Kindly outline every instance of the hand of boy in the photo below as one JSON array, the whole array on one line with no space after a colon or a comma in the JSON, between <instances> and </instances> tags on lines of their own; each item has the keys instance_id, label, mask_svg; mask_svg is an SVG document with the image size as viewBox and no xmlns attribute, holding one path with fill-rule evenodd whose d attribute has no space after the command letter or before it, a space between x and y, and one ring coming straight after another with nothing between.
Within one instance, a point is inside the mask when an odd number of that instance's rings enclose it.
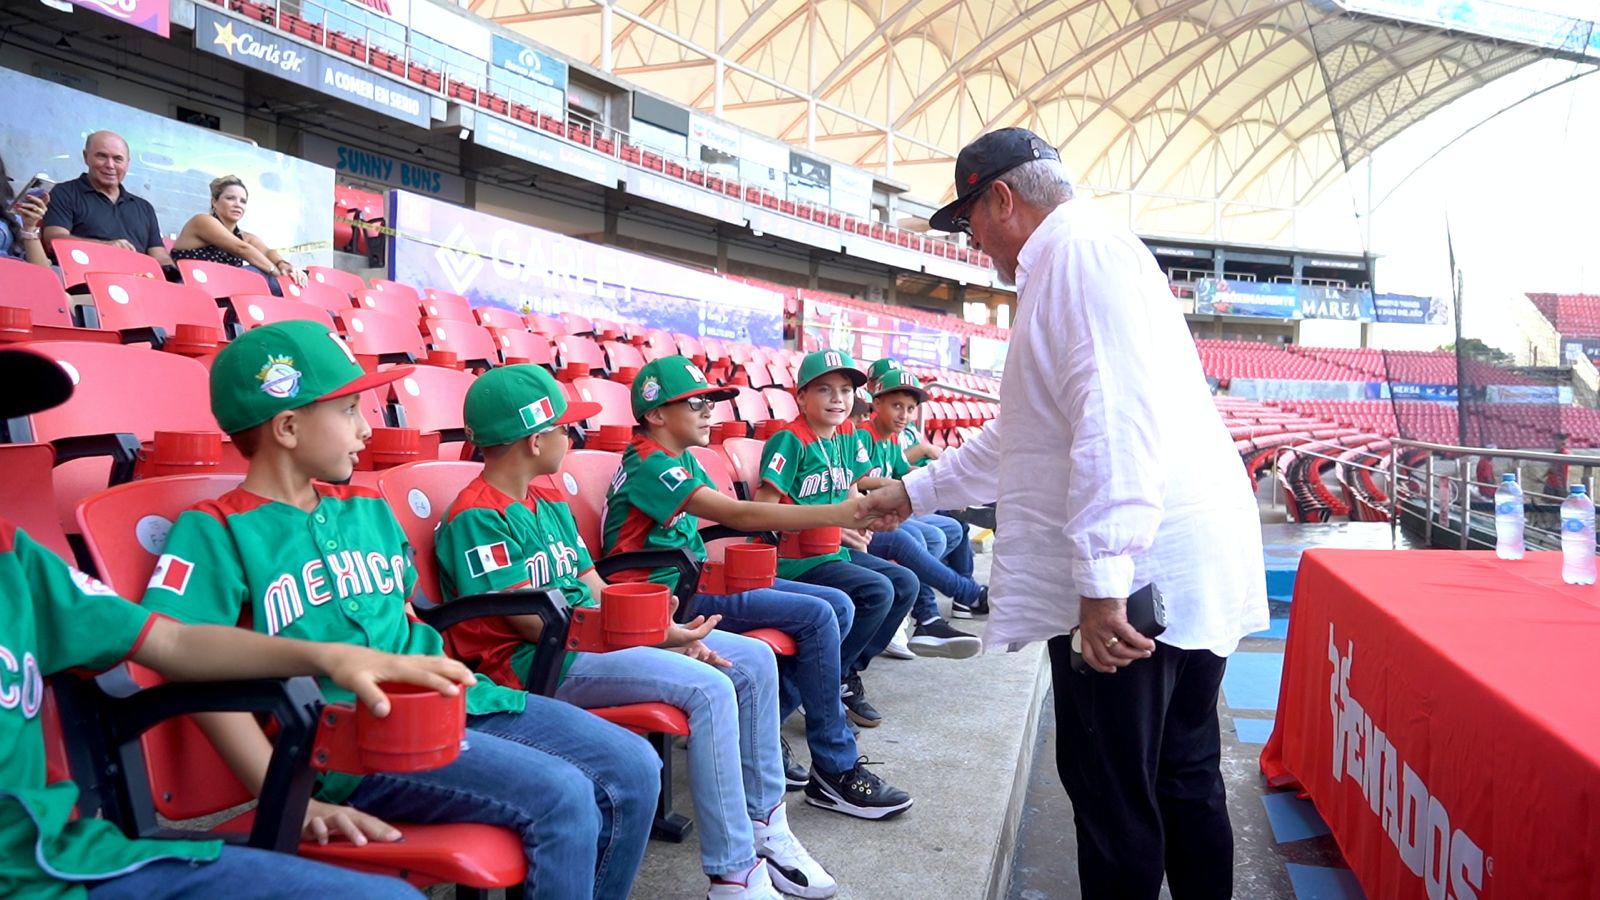
<instances>
[{"instance_id":1,"label":"hand of boy","mask_svg":"<svg viewBox=\"0 0 1600 900\"><path fill-rule=\"evenodd\" d=\"M471 686L476 678L463 663L443 656L397 655L345 644L323 644L326 654L323 672L337 684L352 692L380 718L387 715L391 704L378 685L384 682L399 682L433 689L442 694L453 696L464 686Z\"/></svg>"},{"instance_id":2,"label":"hand of boy","mask_svg":"<svg viewBox=\"0 0 1600 900\"><path fill-rule=\"evenodd\" d=\"M861 505L859 496L853 496L834 505L835 514L833 523L841 528L863 530L874 527L878 527L877 522L880 517L877 513L864 510Z\"/></svg>"},{"instance_id":3,"label":"hand of boy","mask_svg":"<svg viewBox=\"0 0 1600 900\"><path fill-rule=\"evenodd\" d=\"M732 662L719 655L703 642L697 640L683 646L680 651L691 658L720 668L731 668Z\"/></svg>"},{"instance_id":4,"label":"hand of boy","mask_svg":"<svg viewBox=\"0 0 1600 900\"><path fill-rule=\"evenodd\" d=\"M841 530L841 543L847 547L862 552L867 552L870 540L866 534L860 531L846 528Z\"/></svg>"},{"instance_id":5,"label":"hand of boy","mask_svg":"<svg viewBox=\"0 0 1600 900\"><path fill-rule=\"evenodd\" d=\"M338 806L313 799L309 801L301 834L302 840L314 840L320 845L326 845L332 837L343 837L356 846L363 846L370 840L389 842L398 841L402 836L399 830L376 817L347 806Z\"/></svg>"}]
</instances>

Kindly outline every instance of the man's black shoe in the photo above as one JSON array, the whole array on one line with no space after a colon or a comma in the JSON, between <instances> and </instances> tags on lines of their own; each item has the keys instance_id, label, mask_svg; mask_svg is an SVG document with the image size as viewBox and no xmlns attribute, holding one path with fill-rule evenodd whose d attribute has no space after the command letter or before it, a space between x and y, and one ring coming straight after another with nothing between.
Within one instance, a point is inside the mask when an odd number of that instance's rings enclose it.
<instances>
[{"instance_id":1,"label":"man's black shoe","mask_svg":"<svg viewBox=\"0 0 1600 900\"><path fill-rule=\"evenodd\" d=\"M940 618L926 624L918 624L909 642L910 650L920 656L965 659L976 655L982 651L982 643L978 637L953 628L944 619Z\"/></svg>"},{"instance_id":2,"label":"man's black shoe","mask_svg":"<svg viewBox=\"0 0 1600 900\"><path fill-rule=\"evenodd\" d=\"M987 617L990 612L988 600L989 594L989 587L985 585L980 587L978 597L971 604L965 604L958 601L952 601L952 617L957 618L976 618Z\"/></svg>"},{"instance_id":3,"label":"man's black shoe","mask_svg":"<svg viewBox=\"0 0 1600 900\"><path fill-rule=\"evenodd\" d=\"M782 757L787 792L803 789L809 781L809 772L807 768L798 764L793 757L791 748L786 738L781 738Z\"/></svg>"}]
</instances>

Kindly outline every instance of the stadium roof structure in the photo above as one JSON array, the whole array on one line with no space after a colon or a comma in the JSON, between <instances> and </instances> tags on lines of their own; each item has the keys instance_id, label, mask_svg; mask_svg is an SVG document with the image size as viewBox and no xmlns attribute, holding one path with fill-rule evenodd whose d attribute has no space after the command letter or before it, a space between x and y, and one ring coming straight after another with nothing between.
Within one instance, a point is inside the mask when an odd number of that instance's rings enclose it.
<instances>
[{"instance_id":1,"label":"stadium roof structure","mask_svg":"<svg viewBox=\"0 0 1600 900\"><path fill-rule=\"evenodd\" d=\"M1220 235L1222 219L1244 217L1252 227L1226 229L1231 237L1272 242L1290 228L1289 217L1348 169L1410 124L1496 78L1550 55L1584 59L1592 23L1555 17L1522 26L1470 29L1448 18L1471 4L1436 0L1314 0L612 0L471 0L474 11L657 94L748 129L909 185L913 196L934 203L949 197L953 155L968 139L1008 124L1030 127L1061 147L1069 168L1097 194L1126 194L1131 222L1148 232ZM1502 1L1474 0L1520 22L1529 14ZM1409 21L1386 14L1386 5L1406 11Z\"/></svg>"}]
</instances>

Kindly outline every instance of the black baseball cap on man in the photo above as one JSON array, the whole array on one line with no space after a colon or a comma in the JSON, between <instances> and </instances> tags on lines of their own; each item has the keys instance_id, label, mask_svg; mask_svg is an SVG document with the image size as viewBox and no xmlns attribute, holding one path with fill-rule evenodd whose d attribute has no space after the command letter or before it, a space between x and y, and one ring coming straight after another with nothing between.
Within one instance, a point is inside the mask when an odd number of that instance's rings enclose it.
<instances>
[{"instance_id":1,"label":"black baseball cap on man","mask_svg":"<svg viewBox=\"0 0 1600 900\"><path fill-rule=\"evenodd\" d=\"M963 148L958 155L955 168L956 198L929 218L930 229L947 232L957 232L963 230L956 222L966 206L981 194L992 182L1019 165L1036 160L1060 160L1059 152L1042 138L1025 128L1011 127L984 134Z\"/></svg>"}]
</instances>

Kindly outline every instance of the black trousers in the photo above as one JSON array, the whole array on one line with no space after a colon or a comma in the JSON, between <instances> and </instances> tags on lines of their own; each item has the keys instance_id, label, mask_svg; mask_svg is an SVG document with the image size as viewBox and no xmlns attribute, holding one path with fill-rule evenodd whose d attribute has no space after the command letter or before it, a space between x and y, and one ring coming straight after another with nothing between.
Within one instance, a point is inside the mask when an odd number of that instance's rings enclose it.
<instances>
[{"instance_id":1,"label":"black trousers","mask_svg":"<svg viewBox=\"0 0 1600 900\"><path fill-rule=\"evenodd\" d=\"M1173 900L1224 900L1232 895L1233 841L1220 765L1220 732L1216 707L1226 660L1205 650L1181 650L1159 642L1154 654L1111 675L1071 670L1069 638L1062 636L1049 641L1057 723L1057 767L1074 809L1082 895L1089 900L1157 898L1165 873Z\"/></svg>"}]
</instances>

